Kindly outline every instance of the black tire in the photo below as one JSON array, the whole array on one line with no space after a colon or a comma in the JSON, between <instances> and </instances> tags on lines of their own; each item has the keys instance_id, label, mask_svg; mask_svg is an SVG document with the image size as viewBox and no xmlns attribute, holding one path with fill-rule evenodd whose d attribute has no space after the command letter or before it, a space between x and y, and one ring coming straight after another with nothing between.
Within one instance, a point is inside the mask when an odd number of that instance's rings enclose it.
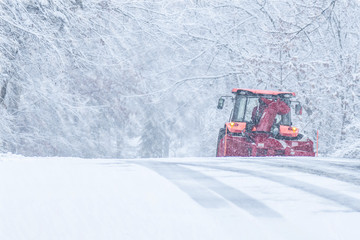
<instances>
[{"instance_id":1,"label":"black tire","mask_svg":"<svg viewBox=\"0 0 360 240\"><path fill-rule=\"evenodd\" d=\"M217 143L216 157L218 157L218 152L220 141L225 135L225 128L221 128L219 131Z\"/></svg>"},{"instance_id":2,"label":"black tire","mask_svg":"<svg viewBox=\"0 0 360 240\"><path fill-rule=\"evenodd\" d=\"M282 136L278 134L275 138L279 140L299 140L303 138L305 136L302 134L298 134L298 136L294 137L288 137Z\"/></svg>"}]
</instances>

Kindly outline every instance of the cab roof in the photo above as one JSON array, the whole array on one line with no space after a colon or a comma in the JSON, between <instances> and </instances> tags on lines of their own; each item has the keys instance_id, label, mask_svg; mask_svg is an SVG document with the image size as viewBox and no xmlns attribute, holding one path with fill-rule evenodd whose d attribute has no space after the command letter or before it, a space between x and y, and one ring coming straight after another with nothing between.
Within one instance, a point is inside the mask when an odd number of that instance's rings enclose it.
<instances>
[{"instance_id":1,"label":"cab roof","mask_svg":"<svg viewBox=\"0 0 360 240\"><path fill-rule=\"evenodd\" d=\"M234 88L233 90L232 88L232 93L242 94L259 95L267 95L280 96L284 96L289 95L289 97L295 96L297 95L293 92L282 92L278 91L262 90L250 89Z\"/></svg>"}]
</instances>

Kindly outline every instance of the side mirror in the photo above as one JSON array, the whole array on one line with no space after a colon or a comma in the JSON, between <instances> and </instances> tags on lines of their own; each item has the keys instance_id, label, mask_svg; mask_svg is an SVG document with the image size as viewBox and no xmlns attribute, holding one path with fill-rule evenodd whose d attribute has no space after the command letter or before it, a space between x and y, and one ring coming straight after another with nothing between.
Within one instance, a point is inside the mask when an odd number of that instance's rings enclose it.
<instances>
[{"instance_id":1,"label":"side mirror","mask_svg":"<svg viewBox=\"0 0 360 240\"><path fill-rule=\"evenodd\" d=\"M225 99L221 97L218 101L217 109L218 108L219 109L223 109L224 105Z\"/></svg>"},{"instance_id":2,"label":"side mirror","mask_svg":"<svg viewBox=\"0 0 360 240\"><path fill-rule=\"evenodd\" d=\"M300 103L299 103L295 105L295 114L298 115L302 115L302 107Z\"/></svg>"}]
</instances>

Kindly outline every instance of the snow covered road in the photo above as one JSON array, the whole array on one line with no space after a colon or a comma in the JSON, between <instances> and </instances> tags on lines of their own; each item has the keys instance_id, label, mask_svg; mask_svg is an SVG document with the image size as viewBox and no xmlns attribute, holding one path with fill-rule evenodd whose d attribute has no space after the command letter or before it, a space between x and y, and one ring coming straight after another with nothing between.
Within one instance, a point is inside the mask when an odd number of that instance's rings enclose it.
<instances>
[{"instance_id":1,"label":"snow covered road","mask_svg":"<svg viewBox=\"0 0 360 240\"><path fill-rule=\"evenodd\" d=\"M114 159L38 158L28 158L11 155L1 155L0 163L0 240L11 239L360 239L360 161L353 159L310 158L195 158L122 160Z\"/></svg>"}]
</instances>

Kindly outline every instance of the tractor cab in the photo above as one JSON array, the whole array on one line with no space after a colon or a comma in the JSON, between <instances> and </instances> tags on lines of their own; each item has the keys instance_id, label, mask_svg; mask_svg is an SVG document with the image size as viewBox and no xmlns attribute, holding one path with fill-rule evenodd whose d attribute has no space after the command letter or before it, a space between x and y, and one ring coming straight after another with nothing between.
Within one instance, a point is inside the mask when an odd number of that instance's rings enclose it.
<instances>
[{"instance_id":1,"label":"tractor cab","mask_svg":"<svg viewBox=\"0 0 360 240\"><path fill-rule=\"evenodd\" d=\"M299 133L299 129L292 125L291 114L301 115L302 111L302 107L298 101L293 100L295 93L291 92L284 92L261 90L240 89L236 88L231 91L235 96L231 98L234 100L234 106L229 122L225 123L224 129L220 129L218 143L218 149L217 156L249 156L288 155L292 155L309 156L314 154L311 140L307 139L304 145L303 135ZM219 98L218 109L223 109L226 96ZM297 148L301 145L307 146L302 149Z\"/></svg>"}]
</instances>

